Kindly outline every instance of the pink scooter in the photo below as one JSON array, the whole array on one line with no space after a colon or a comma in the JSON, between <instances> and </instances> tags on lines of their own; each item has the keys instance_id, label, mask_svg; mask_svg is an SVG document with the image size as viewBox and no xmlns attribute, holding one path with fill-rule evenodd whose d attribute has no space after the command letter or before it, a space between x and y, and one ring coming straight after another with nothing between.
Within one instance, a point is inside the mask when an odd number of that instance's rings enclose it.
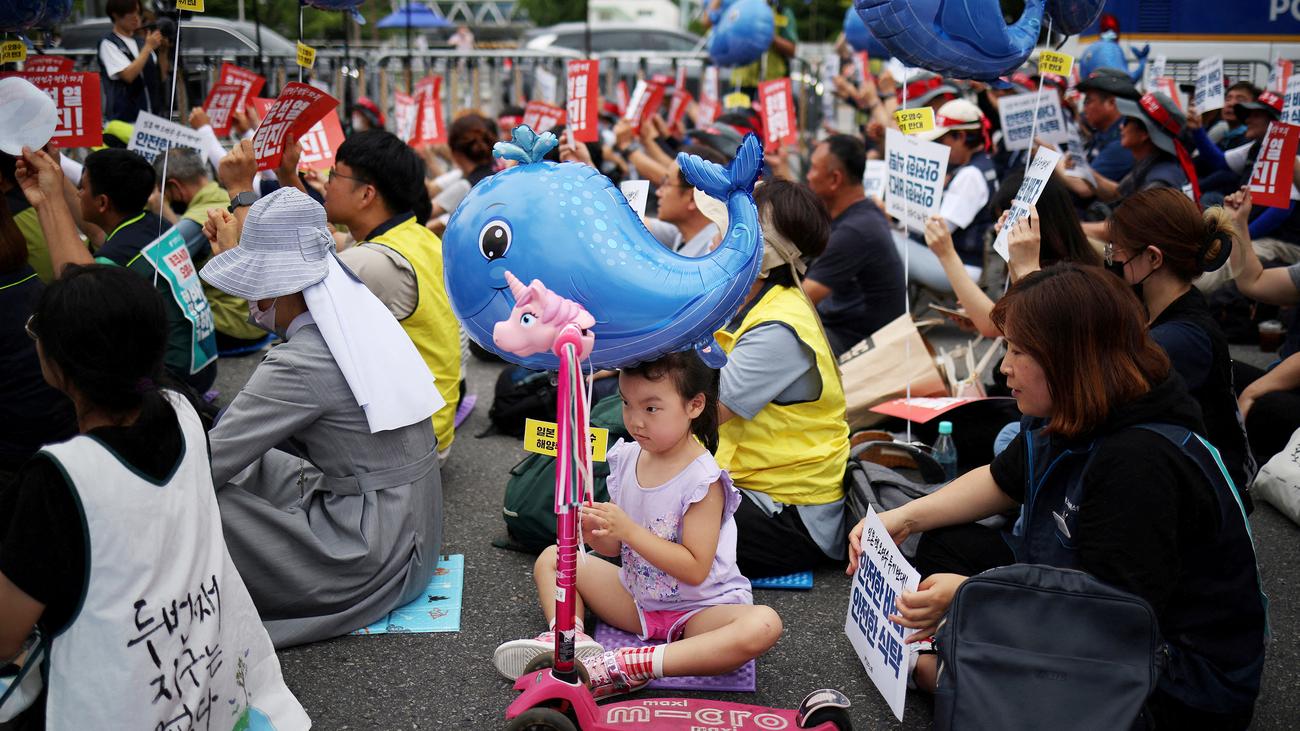
<instances>
[{"instance_id":1,"label":"pink scooter","mask_svg":"<svg viewBox=\"0 0 1300 731\"><path fill-rule=\"evenodd\" d=\"M584 442L574 443L574 435L587 435L587 404L579 362L593 347L592 318L581 306L558 297L535 280L527 289L507 273L517 301L510 320L496 325L493 339L499 347L525 356L545 348L541 340L552 340L550 347L560 360L557 400L557 455L556 468L557 558L555 646L553 656L543 655L531 662L513 686L522 692L506 711L507 731L614 731L627 729L669 731L775 731L786 729L812 729L818 731L851 731L848 697L836 689L821 689L808 694L795 711L694 698L636 699L597 705L587 688L585 667L575 661L576 572L579 548L579 506L589 496L584 479L590 475L590 450Z\"/></svg>"}]
</instances>

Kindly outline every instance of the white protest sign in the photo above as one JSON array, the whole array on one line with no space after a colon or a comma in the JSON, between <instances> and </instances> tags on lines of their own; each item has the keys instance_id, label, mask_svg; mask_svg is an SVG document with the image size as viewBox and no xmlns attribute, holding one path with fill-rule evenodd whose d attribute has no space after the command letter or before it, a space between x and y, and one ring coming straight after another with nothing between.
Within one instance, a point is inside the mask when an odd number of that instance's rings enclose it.
<instances>
[{"instance_id":1,"label":"white protest sign","mask_svg":"<svg viewBox=\"0 0 1300 731\"><path fill-rule=\"evenodd\" d=\"M1004 145L1007 150L1031 150L1035 136L1047 143L1056 144L1067 142L1069 137L1058 95L1054 92L1040 94L1030 92L998 99L998 106ZM1037 125L1035 126L1035 109L1037 105Z\"/></svg>"},{"instance_id":2,"label":"white protest sign","mask_svg":"<svg viewBox=\"0 0 1300 731\"><path fill-rule=\"evenodd\" d=\"M0 79L0 150L10 155L20 156L25 146L37 151L53 137L59 118L55 103L49 95L25 79L14 77Z\"/></svg>"},{"instance_id":3,"label":"white protest sign","mask_svg":"<svg viewBox=\"0 0 1300 731\"><path fill-rule=\"evenodd\" d=\"M1223 81L1223 60L1221 56L1214 56L1202 60L1198 63L1194 97L1196 111L1201 113L1221 109L1225 103L1225 93Z\"/></svg>"},{"instance_id":4,"label":"white protest sign","mask_svg":"<svg viewBox=\"0 0 1300 731\"><path fill-rule=\"evenodd\" d=\"M553 73L543 67L539 66L536 70L536 77L537 92L534 96L534 99L545 101L551 104L557 104L558 82L558 77Z\"/></svg>"},{"instance_id":5,"label":"white protest sign","mask_svg":"<svg viewBox=\"0 0 1300 731\"><path fill-rule=\"evenodd\" d=\"M884 160L867 160L863 180L865 197L884 200L888 174L888 163Z\"/></svg>"},{"instance_id":6,"label":"white protest sign","mask_svg":"<svg viewBox=\"0 0 1300 731\"><path fill-rule=\"evenodd\" d=\"M1283 113L1280 121L1291 124L1300 124L1300 74L1294 74L1288 79L1284 97Z\"/></svg>"},{"instance_id":7,"label":"white protest sign","mask_svg":"<svg viewBox=\"0 0 1300 731\"><path fill-rule=\"evenodd\" d=\"M141 111L134 125L134 133L128 145L128 150L135 151L152 163L157 156L172 147L188 147L203 154L203 140L197 131L146 112Z\"/></svg>"},{"instance_id":8,"label":"white protest sign","mask_svg":"<svg viewBox=\"0 0 1300 731\"><path fill-rule=\"evenodd\" d=\"M1009 261L1009 250L1008 239L1010 230L1019 220L1028 216L1030 206L1036 205L1047 182L1061 157L1061 153L1046 147L1040 147L1033 160L1014 199L1006 220L994 243L994 250L1005 260Z\"/></svg>"},{"instance_id":9,"label":"white protest sign","mask_svg":"<svg viewBox=\"0 0 1300 731\"><path fill-rule=\"evenodd\" d=\"M640 218L644 221L649 192L649 180L633 180L620 183L620 190Z\"/></svg>"},{"instance_id":10,"label":"white protest sign","mask_svg":"<svg viewBox=\"0 0 1300 731\"><path fill-rule=\"evenodd\" d=\"M1151 72L1150 77L1154 79L1162 77L1166 75L1167 57L1163 54L1156 54L1153 58L1150 64L1150 68Z\"/></svg>"},{"instance_id":11,"label":"white protest sign","mask_svg":"<svg viewBox=\"0 0 1300 731\"><path fill-rule=\"evenodd\" d=\"M845 632L869 676L898 719L902 721L912 652L916 646L902 643L909 630L891 622L887 616L897 613L895 599L905 591L916 591L921 577L901 553L873 509L868 507L861 543L862 552L858 569L852 580Z\"/></svg>"},{"instance_id":12,"label":"white protest sign","mask_svg":"<svg viewBox=\"0 0 1300 731\"><path fill-rule=\"evenodd\" d=\"M922 141L890 127L887 131L886 145L887 159L887 192L885 200L887 213L917 232L923 231L928 217L939 211L944 186L950 148L939 143Z\"/></svg>"}]
</instances>

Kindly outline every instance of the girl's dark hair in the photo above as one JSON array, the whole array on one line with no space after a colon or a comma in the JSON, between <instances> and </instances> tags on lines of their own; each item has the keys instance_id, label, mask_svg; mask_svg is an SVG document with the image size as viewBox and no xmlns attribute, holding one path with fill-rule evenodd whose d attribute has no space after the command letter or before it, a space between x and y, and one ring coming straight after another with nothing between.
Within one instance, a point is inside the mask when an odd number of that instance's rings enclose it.
<instances>
[{"instance_id":1,"label":"girl's dark hair","mask_svg":"<svg viewBox=\"0 0 1300 731\"><path fill-rule=\"evenodd\" d=\"M1059 262L1069 262L1097 266L1103 263L1099 253L1089 242L1083 231L1069 190L1055 172L1046 182L1036 206L1040 221L1040 232L1041 240L1039 260L1041 266L1046 267ZM1023 181L1023 168L1018 168L1006 176L991 200L994 217L1000 216L1003 211L1009 209Z\"/></svg>"},{"instance_id":2,"label":"girl's dark hair","mask_svg":"<svg viewBox=\"0 0 1300 731\"><path fill-rule=\"evenodd\" d=\"M453 122L448 133L448 143L450 150L463 156L476 166L493 163L493 146L498 140L495 123L481 116L474 114L466 114Z\"/></svg>"},{"instance_id":3,"label":"girl's dark hair","mask_svg":"<svg viewBox=\"0 0 1300 731\"><path fill-rule=\"evenodd\" d=\"M705 398L704 410L691 422L691 431L710 453L716 452L718 445L718 402L719 372L707 366L694 351L682 351L665 355L653 361L644 362L632 367L622 369L623 373L637 376L656 382L668 376L683 399L689 400L702 393Z\"/></svg>"},{"instance_id":4,"label":"girl's dark hair","mask_svg":"<svg viewBox=\"0 0 1300 731\"><path fill-rule=\"evenodd\" d=\"M163 362L168 324L160 295L146 279L121 267L97 265L84 266L70 265L42 293L35 307L33 325L43 356L57 366L59 373L90 403L110 414L120 414L140 409L137 425L152 422L168 411L158 385L163 376Z\"/></svg>"},{"instance_id":5,"label":"girl's dark hair","mask_svg":"<svg viewBox=\"0 0 1300 731\"><path fill-rule=\"evenodd\" d=\"M822 254L828 242L831 231L831 219L825 203L805 185L781 179L768 179L754 189L755 202L760 212L770 206L774 226L799 249L801 256L807 261ZM770 272L766 281L781 286L798 286L787 267L778 267Z\"/></svg>"},{"instance_id":6,"label":"girl's dark hair","mask_svg":"<svg viewBox=\"0 0 1300 731\"><path fill-rule=\"evenodd\" d=\"M1089 433L1103 424L1114 409L1145 394L1168 377L1170 362L1163 349L1149 336L1146 312L1129 285L1103 268L1062 263L1028 275L1011 287L995 306L990 317L1011 343L1031 356L1043 370L1054 407L1047 429L1070 440Z\"/></svg>"}]
</instances>

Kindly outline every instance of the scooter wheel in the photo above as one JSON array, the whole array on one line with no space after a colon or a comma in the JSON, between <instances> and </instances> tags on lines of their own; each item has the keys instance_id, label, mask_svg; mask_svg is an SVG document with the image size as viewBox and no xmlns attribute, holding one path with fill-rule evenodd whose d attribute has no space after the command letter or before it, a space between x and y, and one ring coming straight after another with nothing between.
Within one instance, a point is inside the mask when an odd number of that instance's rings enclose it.
<instances>
[{"instance_id":1,"label":"scooter wheel","mask_svg":"<svg viewBox=\"0 0 1300 731\"><path fill-rule=\"evenodd\" d=\"M837 707L823 707L814 711L805 718L799 728L811 729L828 722L833 724L837 731L852 731L852 724L850 716L846 709Z\"/></svg>"},{"instance_id":2,"label":"scooter wheel","mask_svg":"<svg viewBox=\"0 0 1300 731\"><path fill-rule=\"evenodd\" d=\"M525 667L522 674L525 675L541 670L553 667L554 663L554 659L552 653L544 653L533 658ZM585 685L589 683L589 674L584 664L580 662L574 662L582 683Z\"/></svg>"},{"instance_id":3,"label":"scooter wheel","mask_svg":"<svg viewBox=\"0 0 1300 731\"><path fill-rule=\"evenodd\" d=\"M507 731L578 731L577 727L571 719L557 710L539 707L529 709L513 719L507 726Z\"/></svg>"}]
</instances>

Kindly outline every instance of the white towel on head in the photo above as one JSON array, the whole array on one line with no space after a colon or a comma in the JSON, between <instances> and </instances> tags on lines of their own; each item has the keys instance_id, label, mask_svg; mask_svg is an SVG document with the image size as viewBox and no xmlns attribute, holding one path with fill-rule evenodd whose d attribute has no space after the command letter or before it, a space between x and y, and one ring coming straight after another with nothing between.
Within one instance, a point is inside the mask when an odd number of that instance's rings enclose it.
<instances>
[{"instance_id":1,"label":"white towel on head","mask_svg":"<svg viewBox=\"0 0 1300 731\"><path fill-rule=\"evenodd\" d=\"M428 419L447 404L435 387L435 379L413 343L389 310L331 253L325 279L302 290L307 306L357 402L364 410L372 433L399 428Z\"/></svg>"}]
</instances>

